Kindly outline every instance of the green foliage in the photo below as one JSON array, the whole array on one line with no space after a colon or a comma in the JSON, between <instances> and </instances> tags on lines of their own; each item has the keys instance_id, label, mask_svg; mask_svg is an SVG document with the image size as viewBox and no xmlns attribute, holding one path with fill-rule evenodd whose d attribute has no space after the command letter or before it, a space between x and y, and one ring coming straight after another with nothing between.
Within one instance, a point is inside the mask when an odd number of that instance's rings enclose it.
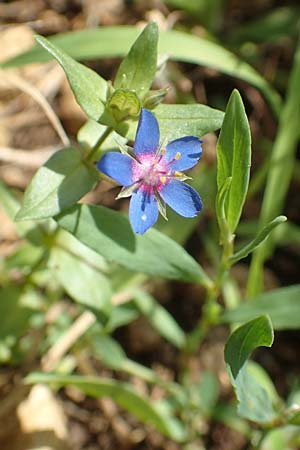
<instances>
[{"instance_id":1,"label":"green foliage","mask_svg":"<svg viewBox=\"0 0 300 450\"><path fill-rule=\"evenodd\" d=\"M210 281L196 261L175 242L155 230L151 230L144 236L135 235L130 226L128 219L119 213L104 207L98 206L78 205L56 218L59 225L71 233L86 245L102 255L109 261L113 261L132 270L163 277L180 279L186 281L194 281L208 285Z\"/></svg>"},{"instance_id":2,"label":"green foliage","mask_svg":"<svg viewBox=\"0 0 300 450\"><path fill-rule=\"evenodd\" d=\"M261 316L237 328L230 337L225 346L225 360L227 365L227 369L235 389L239 404L238 409L240 415L246 418L259 423L269 423L277 417L270 397L268 392L251 371L247 365L247 360L256 347L265 346L270 347L273 342L273 331L270 319L266 316Z\"/></svg>"},{"instance_id":3,"label":"green foliage","mask_svg":"<svg viewBox=\"0 0 300 450\"><path fill-rule=\"evenodd\" d=\"M229 258L229 263L233 264L246 257L262 244L269 236L273 230L275 228L279 225L286 222L287 218L284 216L279 216L273 220L260 230L252 241L244 247Z\"/></svg>"},{"instance_id":4,"label":"green foliage","mask_svg":"<svg viewBox=\"0 0 300 450\"><path fill-rule=\"evenodd\" d=\"M82 260L75 255L67 251L63 247L57 246L53 248L49 262L49 267L54 275L58 280L70 297L87 307L97 311L102 311L106 313L110 313L111 305L110 301L111 295L111 291L109 282L107 278L99 269L94 267L93 264Z\"/></svg>"},{"instance_id":5,"label":"green foliage","mask_svg":"<svg viewBox=\"0 0 300 450\"><path fill-rule=\"evenodd\" d=\"M234 233L240 217L247 193L249 181L251 160L251 138L249 125L240 94L235 90L232 94L228 103L219 139L217 145L217 155L218 161L217 182L219 191L228 177L233 178L230 186L225 207L225 215L227 219L230 232Z\"/></svg>"},{"instance_id":6,"label":"green foliage","mask_svg":"<svg viewBox=\"0 0 300 450\"><path fill-rule=\"evenodd\" d=\"M156 72L157 60L158 30L157 24L154 22L150 22L146 27L132 46L129 52L120 65L114 82L115 89L124 88L135 91L142 99L150 88Z\"/></svg>"},{"instance_id":7,"label":"green foliage","mask_svg":"<svg viewBox=\"0 0 300 450\"><path fill-rule=\"evenodd\" d=\"M260 217L260 226L265 225L277 215L281 213L292 176L295 160L295 155L299 138L300 106L300 93L299 89L300 67L300 45L299 43L294 56L294 63L290 74L286 98L280 117L278 130L274 144L267 179ZM263 263L271 254L274 247L273 239L268 239L254 254L250 269L250 273L248 283L248 295L253 296L261 290L263 285L262 270Z\"/></svg>"},{"instance_id":8,"label":"green foliage","mask_svg":"<svg viewBox=\"0 0 300 450\"><path fill-rule=\"evenodd\" d=\"M224 113L218 110L202 105L193 104L191 105L172 105L162 104L157 107L154 112L160 124L161 139L167 138L169 141L186 135L195 135L200 137L207 133L215 131L221 128L224 115Z\"/></svg>"},{"instance_id":9,"label":"green foliage","mask_svg":"<svg viewBox=\"0 0 300 450\"><path fill-rule=\"evenodd\" d=\"M167 31L160 34L158 51L162 54L168 54L171 59L197 64L215 69L223 73L245 81L258 89L263 93L273 110L279 115L280 109L280 98L278 94L263 77L248 64L242 61L224 47L213 42L202 38L177 31ZM124 26L120 27L104 27L57 35L51 38L51 42L76 59L89 59L125 56L133 41L137 38L139 32L135 27ZM36 62L48 61L50 57L36 47L6 62L2 67L14 67Z\"/></svg>"},{"instance_id":10,"label":"green foliage","mask_svg":"<svg viewBox=\"0 0 300 450\"><path fill-rule=\"evenodd\" d=\"M152 326L158 331L160 335L164 337L169 341L175 346L181 348L185 345L185 335L183 331L179 326L172 316L168 313L166 309L159 305L152 296L144 291L139 291L134 294L134 299L136 304L138 308L148 319Z\"/></svg>"},{"instance_id":11,"label":"green foliage","mask_svg":"<svg viewBox=\"0 0 300 450\"><path fill-rule=\"evenodd\" d=\"M28 383L47 383L57 387L74 386L87 395L97 398L108 396L139 420L154 427L168 438L183 444L186 450L204 447L203 433L209 421L218 421L246 436L256 450L296 448L299 440L287 425L293 425L299 433L300 413L298 388L292 390L286 403L278 395L270 377L261 366L248 360L257 347L273 345L273 329L300 329L300 285L290 286L255 295L260 288L264 261L272 252L274 245L299 241L299 227L290 223L282 225L286 218L280 215L292 176L298 177L298 167L294 171L295 151L299 139L300 101L299 90L300 54L297 48L285 103L281 113L279 96L266 79L206 32L201 37L173 30L160 33L159 39L157 25L151 21L141 32L134 26L103 27L58 35L50 38L36 37L39 45L5 63L3 67L16 66L55 58L63 68L78 104L89 117L76 136L79 144L56 152L37 172L25 192L21 208L18 200L4 185L0 184L1 205L10 218L17 218L16 231L21 240L5 259L0 257L0 360L8 364L29 362L48 351L45 360L55 349L59 339L67 340L89 309L92 320L82 331L83 337L65 348L70 352L55 363L59 373L34 373L27 377ZM162 144L187 135L200 137L221 129L217 145L217 168L214 163L213 136L203 137L204 156L201 166L193 169L193 186L202 196L205 214L189 220L170 213L169 222L157 222L157 228L142 235L134 234L127 218L122 212L95 205L76 204L101 178L94 165L106 151L119 149L130 155L131 150L127 143L134 140L141 107L151 109L159 122ZM192 90L188 95L177 92L177 103L183 98L190 104L161 104L169 90L164 81L180 76L180 66L171 65L159 72L157 81L162 89L150 90L156 74L158 52L173 60L202 65L243 81L260 90L279 117L279 127L271 157L267 156L249 193L250 201L267 180L260 220L251 220L252 214L239 226L248 189L251 159L251 139L249 125L241 96L236 89L232 92L225 112L195 103ZM117 330L130 324L142 315L161 338L161 343L172 351L172 378L155 367L145 366L127 356ZM218 375L205 369L205 348L202 343L218 324L240 325L230 336L225 347L227 370L238 401L237 412L220 398ZM287 27L296 27L290 8L287 15L280 9L242 30L228 30L226 40L242 54L247 55L245 36L256 42L275 29L275 38L286 35ZM179 301L185 302L189 317L195 313L189 298L199 297L201 314L195 327L187 334L157 298L162 298L155 282L156 277L194 284L190 287L173 283L172 288L180 289ZM183 9L195 19L197 13L210 30L217 30L221 24L222 1L167 0L169 4ZM75 60L125 56L113 81L108 81ZM247 296L243 301L232 266L254 252ZM81 363L77 367L77 353L86 359L88 369L90 360L111 370L112 378L71 375L74 369L81 371ZM138 378L149 385L149 397L135 390L132 380ZM218 93L213 95L215 104L223 104L223 97ZM56 311L57 303L61 309L55 320L51 319L52 310ZM200 239L203 245L203 252L193 245ZM239 235L238 250L234 248L236 231ZM251 43L254 56L260 49ZM193 258L184 247L185 242L193 253ZM127 378L128 382L119 381L119 376ZM252 35L258 25L258 35ZM158 392L160 400L153 401ZM181 326L188 328L184 319Z\"/></svg>"},{"instance_id":12,"label":"green foliage","mask_svg":"<svg viewBox=\"0 0 300 450\"><path fill-rule=\"evenodd\" d=\"M259 295L250 299L236 308L225 312L222 317L225 322L234 323L243 322L254 318L262 314L268 314L272 322L273 326L276 330L285 329L296 329L300 328L300 285L296 285L273 290Z\"/></svg>"},{"instance_id":13,"label":"green foliage","mask_svg":"<svg viewBox=\"0 0 300 450\"><path fill-rule=\"evenodd\" d=\"M75 97L79 105L87 115L95 120L99 120L104 111L104 105L106 100L107 90L107 84L105 80L90 69L74 60L48 40L41 36L36 36L37 42L47 50L59 63L65 72Z\"/></svg>"},{"instance_id":14,"label":"green foliage","mask_svg":"<svg viewBox=\"0 0 300 450\"><path fill-rule=\"evenodd\" d=\"M26 191L22 207L16 217L17 220L40 219L51 217L66 209L72 205L85 194L92 189L98 179L98 175L94 168L89 166L83 162L80 150L73 148L67 148L56 153L41 167L33 178Z\"/></svg>"},{"instance_id":15,"label":"green foliage","mask_svg":"<svg viewBox=\"0 0 300 450\"><path fill-rule=\"evenodd\" d=\"M76 387L86 394L98 398L108 396L121 406L137 417L140 421L154 425L161 433L179 442L185 440L185 432L179 422L174 418L169 416L166 411L161 409L144 396L136 393L131 385L126 383L111 379L91 377L69 376L65 376L53 374L40 374L36 373L27 377L27 383L54 383L57 385L66 386L70 385Z\"/></svg>"}]
</instances>

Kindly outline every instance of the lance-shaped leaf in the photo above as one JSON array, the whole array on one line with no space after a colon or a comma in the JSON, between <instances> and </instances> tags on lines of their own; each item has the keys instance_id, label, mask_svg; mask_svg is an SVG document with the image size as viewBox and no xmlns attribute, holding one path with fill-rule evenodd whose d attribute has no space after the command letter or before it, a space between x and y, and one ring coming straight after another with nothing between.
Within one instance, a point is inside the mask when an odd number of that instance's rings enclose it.
<instances>
[{"instance_id":1,"label":"lance-shaped leaf","mask_svg":"<svg viewBox=\"0 0 300 450\"><path fill-rule=\"evenodd\" d=\"M233 234L238 224L247 193L249 181L251 160L251 139L249 126L242 100L238 91L234 90L229 100L217 145L217 182L219 191L228 177L232 177L232 181L226 205L226 215L230 230Z\"/></svg>"},{"instance_id":2,"label":"lance-shaped leaf","mask_svg":"<svg viewBox=\"0 0 300 450\"><path fill-rule=\"evenodd\" d=\"M183 331L169 312L162 306L148 293L144 291L136 291L134 294L134 299L135 303L140 311L144 314L151 324L158 332L162 336L167 340L177 347L182 348L186 340L185 335Z\"/></svg>"},{"instance_id":3,"label":"lance-shaped leaf","mask_svg":"<svg viewBox=\"0 0 300 450\"><path fill-rule=\"evenodd\" d=\"M275 112L279 115L281 100L278 94L258 72L248 64L238 58L231 52L215 42L186 33L172 30L160 33L159 46L159 53L169 55L170 59L197 64L212 68L226 74L245 81L262 92ZM57 45L74 58L79 59L93 59L109 57L121 57L127 54L129 47L139 34L139 30L132 26L119 26L115 27L101 27L60 34L50 38L53 43ZM37 62L47 61L51 58L35 46L34 48L11 59L1 65L5 67L12 67Z\"/></svg>"},{"instance_id":4,"label":"lance-shaped leaf","mask_svg":"<svg viewBox=\"0 0 300 450\"><path fill-rule=\"evenodd\" d=\"M207 133L215 131L221 128L224 116L224 112L201 104L186 105L172 104L161 104L153 110L153 112L159 123L161 140L171 141L186 135L192 135L200 137ZM134 140L137 126L137 122L131 122L126 135L128 139Z\"/></svg>"},{"instance_id":5,"label":"lance-shaped leaf","mask_svg":"<svg viewBox=\"0 0 300 450\"><path fill-rule=\"evenodd\" d=\"M273 325L276 330L287 329L296 329L300 328L300 284L277 289L261 294L250 299L236 308L225 312L222 317L223 322L234 323L243 322L254 318L263 314L267 314L269 315Z\"/></svg>"},{"instance_id":6,"label":"lance-shaped leaf","mask_svg":"<svg viewBox=\"0 0 300 450\"><path fill-rule=\"evenodd\" d=\"M132 46L128 54L122 62L118 70L114 84L114 88L124 88L136 91L138 95L143 97L149 91L155 75L157 63L158 28L156 22L150 22L137 39Z\"/></svg>"},{"instance_id":7,"label":"lance-shaped leaf","mask_svg":"<svg viewBox=\"0 0 300 450\"><path fill-rule=\"evenodd\" d=\"M59 63L65 72L77 102L86 114L91 118L95 120L99 120L104 111L104 107L106 100L107 88L107 84L105 80L95 72L87 67L79 63L69 56L47 39L41 36L36 36L37 42L45 48Z\"/></svg>"},{"instance_id":8,"label":"lance-shaped leaf","mask_svg":"<svg viewBox=\"0 0 300 450\"><path fill-rule=\"evenodd\" d=\"M186 438L185 431L182 425L178 420L166 413L166 411L161 411L158 405L152 402L146 397L134 391L133 387L127 383L112 379L96 377L70 376L65 376L57 374L47 374L37 373L29 375L25 380L29 383L54 383L60 386L74 386L83 392L87 395L98 398L104 397L109 397L140 420L141 421L152 425L159 431L170 438L178 441L182 441Z\"/></svg>"},{"instance_id":9,"label":"lance-shaped leaf","mask_svg":"<svg viewBox=\"0 0 300 450\"><path fill-rule=\"evenodd\" d=\"M153 111L159 122L160 126L161 138L175 139L187 135L194 135L200 137L207 133L217 130L221 128L224 116L224 112L201 104L187 105L173 105L161 104Z\"/></svg>"},{"instance_id":10,"label":"lance-shaped leaf","mask_svg":"<svg viewBox=\"0 0 300 450\"><path fill-rule=\"evenodd\" d=\"M229 258L229 263L232 265L239 261L239 260L244 258L248 256L252 252L261 245L270 234L274 228L283 223L287 220L286 216L278 216L259 231L255 238L244 247Z\"/></svg>"},{"instance_id":11,"label":"lance-shaped leaf","mask_svg":"<svg viewBox=\"0 0 300 450\"><path fill-rule=\"evenodd\" d=\"M111 309L111 288L110 283L105 273L108 269L108 265L102 256L90 249L69 233L63 230L59 230L56 234L49 260L48 265L53 274L70 296L75 301L91 309L96 313L99 311L110 317Z\"/></svg>"},{"instance_id":12,"label":"lance-shaped leaf","mask_svg":"<svg viewBox=\"0 0 300 450\"><path fill-rule=\"evenodd\" d=\"M86 245L102 255L108 260L116 262L131 270L158 276L198 282L210 287L211 281L194 259L177 243L156 230L150 230L144 235L138 235L134 234L127 218L123 214L101 206L83 205L78 205L56 217L58 224L71 233Z\"/></svg>"},{"instance_id":13,"label":"lance-shaped leaf","mask_svg":"<svg viewBox=\"0 0 300 450\"><path fill-rule=\"evenodd\" d=\"M251 354L257 347L264 346L270 347L273 342L273 331L271 322L268 316L261 316L243 325L234 331L228 340L225 347L225 360L227 365L227 369L239 403L238 407L238 411L241 416L259 423L270 423L277 415L273 405L272 400L268 392L253 373L248 368L247 361Z\"/></svg>"},{"instance_id":14,"label":"lance-shaped leaf","mask_svg":"<svg viewBox=\"0 0 300 450\"><path fill-rule=\"evenodd\" d=\"M57 152L40 168L31 181L25 192L23 204L16 217L17 220L40 219L51 217L71 206L85 194L91 190L98 179L98 174L94 168L86 165L82 160L80 151L75 148L67 148Z\"/></svg>"}]
</instances>

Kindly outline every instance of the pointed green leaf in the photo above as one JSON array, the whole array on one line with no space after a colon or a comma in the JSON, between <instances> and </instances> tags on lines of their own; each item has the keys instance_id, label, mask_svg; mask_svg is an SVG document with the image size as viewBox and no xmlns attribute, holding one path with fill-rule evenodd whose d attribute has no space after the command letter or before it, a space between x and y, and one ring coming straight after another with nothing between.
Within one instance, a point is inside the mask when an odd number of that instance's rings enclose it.
<instances>
[{"instance_id":1,"label":"pointed green leaf","mask_svg":"<svg viewBox=\"0 0 300 450\"><path fill-rule=\"evenodd\" d=\"M225 360L229 367L234 379L238 376L238 374L251 354L257 347L264 346L271 347L273 340L273 333L271 321L267 316L262 316L250 321L236 329L231 335L225 346Z\"/></svg>"},{"instance_id":2,"label":"pointed green leaf","mask_svg":"<svg viewBox=\"0 0 300 450\"><path fill-rule=\"evenodd\" d=\"M225 179L223 184L218 191L216 198L216 214L220 231L220 240L223 245L226 242L231 240L232 238L229 228L225 210L225 204L227 201L232 181L232 176Z\"/></svg>"},{"instance_id":3,"label":"pointed green leaf","mask_svg":"<svg viewBox=\"0 0 300 450\"><path fill-rule=\"evenodd\" d=\"M116 262L129 269L151 275L197 282L210 286L211 281L192 257L178 244L156 230L150 230L144 235L138 235L134 234L127 218L120 213L100 206L77 205L56 218L59 225L71 233L86 245L98 252L108 260Z\"/></svg>"},{"instance_id":4,"label":"pointed green leaf","mask_svg":"<svg viewBox=\"0 0 300 450\"><path fill-rule=\"evenodd\" d=\"M134 293L134 300L138 308L142 313L148 319L151 324L158 332L162 336L174 345L179 348L183 347L186 339L183 331L174 319L170 313L162 306L148 293L144 291L139 291Z\"/></svg>"},{"instance_id":5,"label":"pointed green leaf","mask_svg":"<svg viewBox=\"0 0 300 450\"><path fill-rule=\"evenodd\" d=\"M273 405L273 400L268 391L260 380L258 375L248 367L247 361L251 354L257 347L264 346L270 347L273 342L273 331L271 322L268 316L261 316L241 326L232 333L225 346L225 359L227 366L227 370L236 393L239 404L238 411L241 416L253 421L260 423L271 423L276 417L276 412Z\"/></svg>"},{"instance_id":6,"label":"pointed green leaf","mask_svg":"<svg viewBox=\"0 0 300 450\"><path fill-rule=\"evenodd\" d=\"M161 138L166 137L169 141L186 135L192 135L200 137L207 133L215 131L221 128L224 116L224 112L209 107L205 105L198 104L188 105L173 105L161 104L153 111L159 122L160 128Z\"/></svg>"},{"instance_id":7,"label":"pointed green leaf","mask_svg":"<svg viewBox=\"0 0 300 450\"><path fill-rule=\"evenodd\" d=\"M229 100L217 145L217 182L219 191L227 178L232 176L232 181L228 197L226 208L226 216L230 230L233 234L238 224L247 193L249 181L251 160L251 138L249 125L241 97L237 90L234 90Z\"/></svg>"},{"instance_id":8,"label":"pointed green leaf","mask_svg":"<svg viewBox=\"0 0 300 450\"><path fill-rule=\"evenodd\" d=\"M73 386L79 389L87 395L98 398L104 397L110 397L123 408L127 410L141 421L153 425L159 431L170 438L180 442L185 439L185 432L180 422L176 419L166 414L166 411L160 411L159 407L153 403L146 397L134 391L132 386L126 383L111 379L96 377L70 376L66 376L54 374L33 373L26 378L27 383L54 383L61 386Z\"/></svg>"},{"instance_id":9,"label":"pointed green leaf","mask_svg":"<svg viewBox=\"0 0 300 450\"><path fill-rule=\"evenodd\" d=\"M52 249L49 261L49 267L52 273L72 299L84 306L96 311L101 311L108 315L111 308L111 290L109 280L100 270L69 251L63 247L55 245Z\"/></svg>"},{"instance_id":10,"label":"pointed green leaf","mask_svg":"<svg viewBox=\"0 0 300 450\"><path fill-rule=\"evenodd\" d=\"M51 217L57 214L72 205L84 195L92 189L99 177L93 167L89 167L84 164L81 158L81 154L79 150L75 148L67 148L57 152L38 170L25 192L23 204L16 217L17 220L40 219Z\"/></svg>"},{"instance_id":11,"label":"pointed green leaf","mask_svg":"<svg viewBox=\"0 0 300 450\"><path fill-rule=\"evenodd\" d=\"M44 239L46 234L43 228L39 226L36 223L29 221L25 222L15 222L15 227L17 232L19 236L26 239L35 245L40 246L44 246ZM17 213L20 208L20 203L10 190L0 180L0 191L1 205L4 209L9 218L10 218L13 222Z\"/></svg>"},{"instance_id":12,"label":"pointed green leaf","mask_svg":"<svg viewBox=\"0 0 300 450\"><path fill-rule=\"evenodd\" d=\"M278 94L266 80L255 69L219 44L203 38L182 32L172 30L160 33L159 46L159 53L169 55L170 59L192 63L212 68L226 74L245 81L261 91L275 112L279 115L281 100ZM60 34L50 38L53 44L57 45L75 59L92 59L110 57L121 57L127 54L129 47L138 36L140 32L136 27L128 26L119 26L115 27L102 27ZM42 62L51 59L37 47L19 55L3 64L4 67L18 66L35 62Z\"/></svg>"},{"instance_id":13,"label":"pointed green leaf","mask_svg":"<svg viewBox=\"0 0 300 450\"><path fill-rule=\"evenodd\" d=\"M86 114L91 118L98 121L104 111L104 107L106 100L107 88L107 84L105 80L95 72L87 67L77 62L69 56L47 39L41 36L36 36L37 42L41 45L51 54L55 57L65 72L77 102Z\"/></svg>"},{"instance_id":14,"label":"pointed green leaf","mask_svg":"<svg viewBox=\"0 0 300 450\"><path fill-rule=\"evenodd\" d=\"M135 90L139 96L143 97L150 88L156 72L157 60L158 30L157 24L154 22L150 22L142 32L132 46L128 54L122 62L118 70L114 84L114 88L125 88L131 90Z\"/></svg>"},{"instance_id":15,"label":"pointed green leaf","mask_svg":"<svg viewBox=\"0 0 300 450\"><path fill-rule=\"evenodd\" d=\"M244 258L248 256L252 252L261 245L270 234L274 228L283 223L287 220L286 216L279 216L273 220L260 230L255 238L248 244L229 258L229 263L232 265L239 261L239 260Z\"/></svg>"},{"instance_id":16,"label":"pointed green leaf","mask_svg":"<svg viewBox=\"0 0 300 450\"><path fill-rule=\"evenodd\" d=\"M223 314L222 319L224 322L233 323L243 322L254 318L262 314L268 314L270 317L273 325L276 330L287 329L300 329L300 285L295 285L266 292L250 299L233 310L227 311Z\"/></svg>"},{"instance_id":17,"label":"pointed green leaf","mask_svg":"<svg viewBox=\"0 0 300 450\"><path fill-rule=\"evenodd\" d=\"M153 112L159 122L161 141L165 139L169 141L188 135L192 135L200 137L207 133L215 131L221 128L224 116L224 112L209 107L205 105L197 104L186 105L174 104L160 104ZM134 141L137 127L137 122L131 122L128 125L129 129L126 130L126 137Z\"/></svg>"}]
</instances>

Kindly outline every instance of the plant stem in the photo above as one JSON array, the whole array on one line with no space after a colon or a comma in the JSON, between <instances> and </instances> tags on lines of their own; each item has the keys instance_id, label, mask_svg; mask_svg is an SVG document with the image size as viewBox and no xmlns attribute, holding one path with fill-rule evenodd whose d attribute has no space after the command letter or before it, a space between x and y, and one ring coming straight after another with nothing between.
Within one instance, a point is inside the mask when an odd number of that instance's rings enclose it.
<instances>
[{"instance_id":1,"label":"plant stem","mask_svg":"<svg viewBox=\"0 0 300 450\"><path fill-rule=\"evenodd\" d=\"M113 129L112 127L107 127L105 131L99 138L94 146L89 153L87 157L87 161L92 161L94 157L94 156L108 136L112 133Z\"/></svg>"}]
</instances>

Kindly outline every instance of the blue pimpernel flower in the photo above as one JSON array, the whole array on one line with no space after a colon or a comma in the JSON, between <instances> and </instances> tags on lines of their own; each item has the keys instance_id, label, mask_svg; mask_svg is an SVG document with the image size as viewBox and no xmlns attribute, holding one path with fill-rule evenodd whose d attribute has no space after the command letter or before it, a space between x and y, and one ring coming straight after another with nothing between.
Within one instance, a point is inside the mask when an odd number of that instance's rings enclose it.
<instances>
[{"instance_id":1,"label":"blue pimpernel flower","mask_svg":"<svg viewBox=\"0 0 300 450\"><path fill-rule=\"evenodd\" d=\"M182 181L189 179L181 171L192 168L198 161L202 153L201 142L197 137L187 136L177 139L164 146L160 144L160 135L158 123L153 114L146 109L142 109L140 116L133 150L132 154L121 148L122 152L107 152L97 164L99 170L119 183L124 186L117 198L132 196L129 209L129 218L134 232L142 234L157 222L159 211L166 219L165 204L167 204L177 213L187 218L195 217L202 208L202 202L197 192L190 186Z\"/></svg>"}]
</instances>

